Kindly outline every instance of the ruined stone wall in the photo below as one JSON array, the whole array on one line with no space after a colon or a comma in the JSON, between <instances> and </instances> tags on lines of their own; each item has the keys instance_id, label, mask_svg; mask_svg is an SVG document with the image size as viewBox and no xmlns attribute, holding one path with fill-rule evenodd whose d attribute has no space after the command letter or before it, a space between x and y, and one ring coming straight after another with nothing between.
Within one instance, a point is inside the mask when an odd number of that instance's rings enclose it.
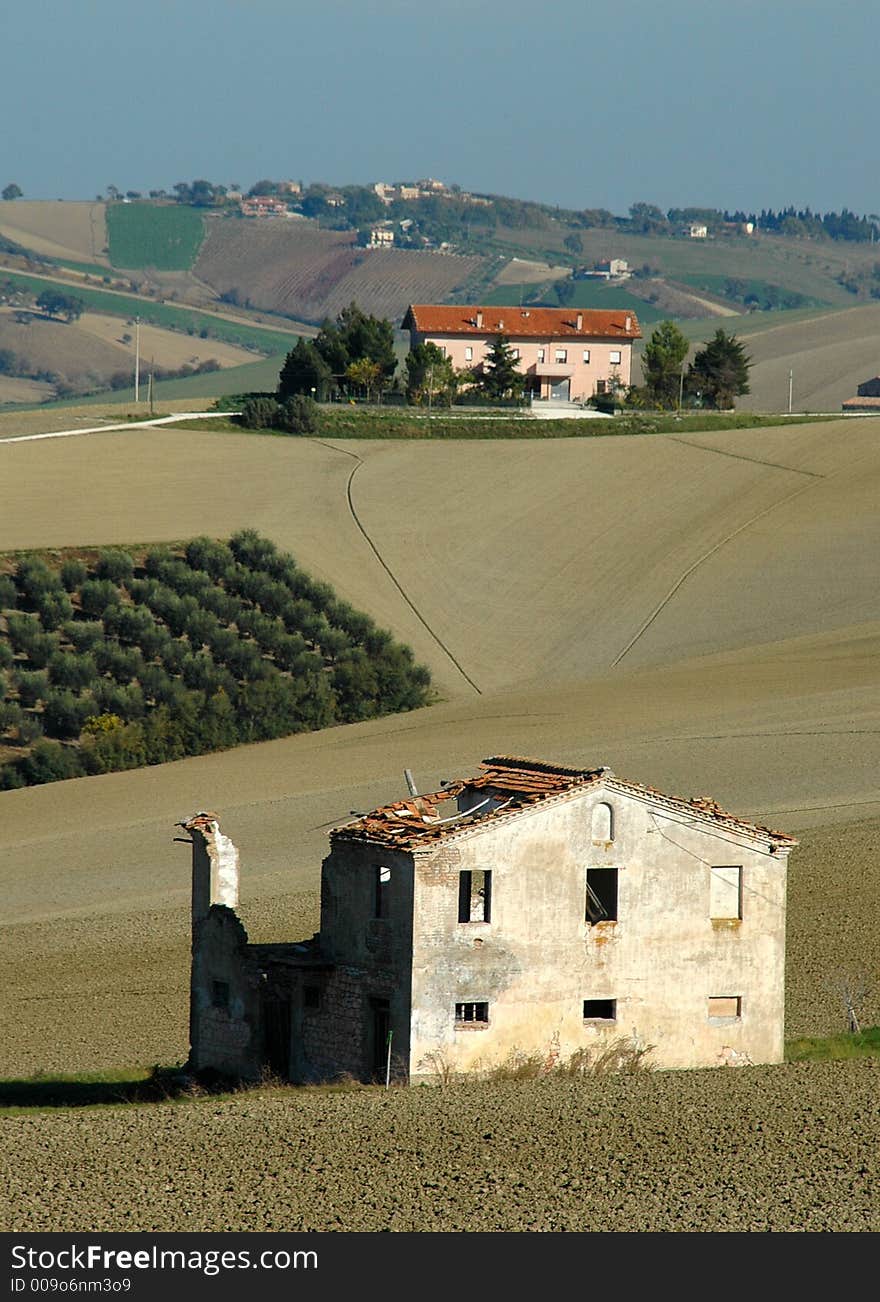
<instances>
[{"instance_id":1,"label":"ruined stone wall","mask_svg":"<svg viewBox=\"0 0 880 1302\"><path fill-rule=\"evenodd\" d=\"M369 1031L369 999L363 970L341 965L331 972L320 990L320 1003L316 1009L303 1008L300 1032L304 1079L313 1081L332 1080L347 1073L359 1080L366 1074L369 1065L366 1061Z\"/></svg>"},{"instance_id":2,"label":"ruined stone wall","mask_svg":"<svg viewBox=\"0 0 880 1302\"><path fill-rule=\"evenodd\" d=\"M237 917L229 908L215 904L194 929L191 987L191 1039L190 1066L196 1070L212 1069L227 1075L256 1080L260 1074L262 1057L259 973L247 947L247 933Z\"/></svg>"},{"instance_id":3,"label":"ruined stone wall","mask_svg":"<svg viewBox=\"0 0 880 1302\"><path fill-rule=\"evenodd\" d=\"M374 1001L387 999L397 1075L409 1072L410 1005L412 950L413 872L410 854L364 843L337 841L322 865L320 945L323 956L338 967L336 975L329 981L315 1028L307 1030L308 1019L303 1011L303 1039L305 1059L312 1074L323 1075L349 1071L360 1079L371 1079L374 1073ZM380 901L377 896L377 873L381 867L390 873ZM329 1045L338 1045L340 1057L334 1058ZM312 1050L308 1035L319 1036Z\"/></svg>"}]
</instances>

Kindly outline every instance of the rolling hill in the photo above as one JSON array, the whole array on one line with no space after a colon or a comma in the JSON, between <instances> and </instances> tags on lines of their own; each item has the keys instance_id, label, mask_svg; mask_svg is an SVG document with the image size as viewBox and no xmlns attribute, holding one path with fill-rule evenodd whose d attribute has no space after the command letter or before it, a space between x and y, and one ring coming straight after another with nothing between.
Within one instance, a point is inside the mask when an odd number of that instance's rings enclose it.
<instances>
[{"instance_id":1,"label":"rolling hill","mask_svg":"<svg viewBox=\"0 0 880 1302\"><path fill-rule=\"evenodd\" d=\"M619 774L684 795L708 790L729 808L789 831L880 815L876 784L880 619L874 582L880 454L874 421L688 436L475 443L349 443L158 429L0 446L7 501L0 529L3 550L177 538L253 525L409 645L431 668L446 701L433 708L148 769L2 794L1 861L6 912L5 985L28 1003L28 1032L19 1035L16 998L4 1037L7 1072L174 1060L186 1049L187 862L171 839L174 822L196 808L216 808L245 856L246 923L255 940L309 933L315 925L317 871L333 821L399 795L406 766L428 790L492 752L525 753L574 764L609 763ZM836 1006L822 983L837 963L875 961L876 936L846 927L849 939L792 975L791 1027L801 1032L834 1029ZM844 879L824 888L832 911L847 907Z\"/></svg>"},{"instance_id":2,"label":"rolling hill","mask_svg":"<svg viewBox=\"0 0 880 1302\"><path fill-rule=\"evenodd\" d=\"M754 364L751 395L741 404L754 410L785 411L788 400L788 370L794 370L793 410L833 410L878 368L875 344L878 304L869 296L880 264L874 245L758 233L752 236L723 234L705 240L641 235L616 227L577 228L578 251L573 250L570 217L545 211L537 225L474 227L473 249L466 244L457 252L357 248L353 231L331 231L306 218L244 219L215 211L144 202L110 205L109 236L106 204L20 201L0 205L0 236L52 263L26 264L13 252L0 253L0 262L18 274L39 270L77 284L80 293L96 294L83 278L91 273L94 286L113 274L108 259L127 268L136 292L128 292L127 313L181 312L188 305L265 327L279 314L315 325L355 300L367 311L398 321L410 301L567 302L573 307L620 305L635 310L646 331L665 316L677 319L695 344L708 338L719 324L748 338ZM638 275L617 284L565 280L571 267L587 268L606 257L625 257ZM46 393L7 379L1 395L10 401ZM185 383L193 394L214 395L219 392L212 377ZM775 310L748 310L742 300L750 295ZM229 381L235 391L246 389L246 373ZM83 356L79 376L90 371Z\"/></svg>"},{"instance_id":3,"label":"rolling hill","mask_svg":"<svg viewBox=\"0 0 880 1302\"><path fill-rule=\"evenodd\" d=\"M358 248L352 233L320 230L313 221L266 221L221 219L211 223L209 234L194 268L197 276L221 294L234 294L237 301L315 323L334 317L354 300L367 312L399 320L409 303L424 295L423 301L450 299L483 264L483 258L404 250L367 250Z\"/></svg>"}]
</instances>

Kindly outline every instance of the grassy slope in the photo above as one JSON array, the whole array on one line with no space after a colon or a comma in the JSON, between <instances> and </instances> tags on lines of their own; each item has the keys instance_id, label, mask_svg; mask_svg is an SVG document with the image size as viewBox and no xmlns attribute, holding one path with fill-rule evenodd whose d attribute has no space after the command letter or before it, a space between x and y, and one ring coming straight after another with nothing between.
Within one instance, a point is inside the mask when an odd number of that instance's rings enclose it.
<instances>
[{"instance_id":1,"label":"grassy slope","mask_svg":"<svg viewBox=\"0 0 880 1302\"><path fill-rule=\"evenodd\" d=\"M616 309L634 312L642 325L653 323L663 319L663 314L651 305L620 287L598 282L578 281L575 286L574 293L566 305L572 308L605 309ZM542 286L534 284L505 284L494 288L480 300L485 304L514 305L539 303L557 306L557 299L551 288L541 293Z\"/></svg>"},{"instance_id":2,"label":"grassy slope","mask_svg":"<svg viewBox=\"0 0 880 1302\"><path fill-rule=\"evenodd\" d=\"M294 343L297 336L222 318L213 314L156 302L143 298L77 286L68 290L95 311L132 318L137 316L161 326L197 332L204 328L214 332L218 338L249 345L260 350L285 351ZM1 269L0 280L7 279L32 293L39 294L49 287L56 288L55 283L39 277L12 272Z\"/></svg>"},{"instance_id":3,"label":"grassy slope","mask_svg":"<svg viewBox=\"0 0 880 1302\"><path fill-rule=\"evenodd\" d=\"M107 271L107 233L105 219L105 203L96 202L28 200L0 203L0 233L33 252L63 260L72 259L100 265L99 271Z\"/></svg>"},{"instance_id":4,"label":"grassy slope","mask_svg":"<svg viewBox=\"0 0 880 1302\"><path fill-rule=\"evenodd\" d=\"M189 270L193 265L205 234L204 218L197 209L180 205L162 205L142 202L129 204L113 204L108 206L106 216L109 239L109 253L111 265L116 268L137 269L150 267L159 270Z\"/></svg>"}]
</instances>

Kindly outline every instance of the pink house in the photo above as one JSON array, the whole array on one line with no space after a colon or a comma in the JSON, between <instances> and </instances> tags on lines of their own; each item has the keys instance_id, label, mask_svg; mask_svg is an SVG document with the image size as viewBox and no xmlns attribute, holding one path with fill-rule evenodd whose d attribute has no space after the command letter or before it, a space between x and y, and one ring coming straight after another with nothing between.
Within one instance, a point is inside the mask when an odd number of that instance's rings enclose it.
<instances>
[{"instance_id":1,"label":"pink house","mask_svg":"<svg viewBox=\"0 0 880 1302\"><path fill-rule=\"evenodd\" d=\"M618 385L631 384L632 341L643 337L636 316L629 310L618 311L535 307L455 305L409 305L401 326L410 331L410 348L431 341L449 357L456 369L479 369L496 336L503 333L514 350L524 375L526 391L534 400L581 401Z\"/></svg>"}]
</instances>

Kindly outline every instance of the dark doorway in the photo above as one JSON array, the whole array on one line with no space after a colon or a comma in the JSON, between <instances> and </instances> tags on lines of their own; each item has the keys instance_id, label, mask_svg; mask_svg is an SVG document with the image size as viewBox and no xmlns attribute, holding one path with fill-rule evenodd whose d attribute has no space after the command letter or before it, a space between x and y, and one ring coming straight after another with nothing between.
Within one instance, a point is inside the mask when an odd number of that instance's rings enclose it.
<instances>
[{"instance_id":1,"label":"dark doorway","mask_svg":"<svg viewBox=\"0 0 880 1302\"><path fill-rule=\"evenodd\" d=\"M264 1002L263 1010L264 1018L264 1039L266 1064L273 1073L286 1080L290 1075L291 1025L291 1004L289 996L268 996Z\"/></svg>"},{"instance_id":2,"label":"dark doorway","mask_svg":"<svg viewBox=\"0 0 880 1302\"><path fill-rule=\"evenodd\" d=\"M372 1040L370 1057L371 1073L372 1078L384 1082L386 1075L389 1046L390 1027L390 1005L387 999L371 999L370 1004L372 1012Z\"/></svg>"}]
</instances>

